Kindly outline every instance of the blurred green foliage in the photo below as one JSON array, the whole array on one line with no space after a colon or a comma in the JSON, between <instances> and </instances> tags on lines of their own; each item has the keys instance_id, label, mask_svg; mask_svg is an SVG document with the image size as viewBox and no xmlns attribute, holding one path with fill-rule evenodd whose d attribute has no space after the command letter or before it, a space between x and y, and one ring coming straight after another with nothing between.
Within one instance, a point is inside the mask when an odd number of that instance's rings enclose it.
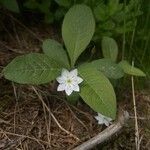
<instances>
[{"instance_id":1,"label":"blurred green foliage","mask_svg":"<svg viewBox=\"0 0 150 150\"><path fill-rule=\"evenodd\" d=\"M83 3L89 6L90 6L93 11L96 21L97 25L96 27L96 31L94 39L97 40L104 36L117 36L126 32L132 31L135 27L135 20L138 16L142 14L141 10L139 8L137 11L137 8L140 4L138 0L130 0L127 2L116 0L26 0L18 3L22 5L21 9L29 9L33 11L36 11L40 13L44 14L44 19L46 23L53 23L55 20L60 21L71 6L75 4ZM14 12L19 12L19 8L18 4L16 0L0 0L1 4L7 8L8 9ZM124 22L126 23L125 28L124 27Z\"/></svg>"},{"instance_id":2,"label":"blurred green foliage","mask_svg":"<svg viewBox=\"0 0 150 150\"><path fill-rule=\"evenodd\" d=\"M19 13L19 8L18 4L16 0L0 0L0 4L9 10L15 12L15 13Z\"/></svg>"},{"instance_id":3,"label":"blurred green foliage","mask_svg":"<svg viewBox=\"0 0 150 150\"><path fill-rule=\"evenodd\" d=\"M35 13L42 14L45 23L61 23L63 19L64 15L65 15L69 8L75 4L79 4L83 3L89 6L92 10L95 17L96 23L96 31L94 35L93 39L96 43L96 44L101 46L101 41L104 36L112 37L117 40L119 47L119 51L120 55L119 59L123 56L131 62L134 59L136 65L142 69L146 74L149 79L150 75L150 49L149 51L150 43L150 29L149 31L150 23L150 1L148 0L90 0L17 0L0 0L0 4L5 8L15 13L19 13L22 15L23 11L27 11Z\"/></svg>"}]
</instances>

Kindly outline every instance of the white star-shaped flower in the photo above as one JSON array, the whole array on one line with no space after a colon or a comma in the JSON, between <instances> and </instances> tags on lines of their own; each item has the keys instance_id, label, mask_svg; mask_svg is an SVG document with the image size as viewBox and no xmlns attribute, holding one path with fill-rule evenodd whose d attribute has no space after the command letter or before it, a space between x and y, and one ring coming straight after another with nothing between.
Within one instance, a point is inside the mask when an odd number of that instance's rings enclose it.
<instances>
[{"instance_id":1,"label":"white star-shaped flower","mask_svg":"<svg viewBox=\"0 0 150 150\"><path fill-rule=\"evenodd\" d=\"M84 80L78 76L77 77L78 73L77 69L75 69L69 72L68 70L64 69L62 69L62 71L61 76L57 77L56 80L57 80L59 84L57 88L57 91L65 91L67 95L69 95L74 91L79 92L80 88L79 90L79 85L77 84L79 84Z\"/></svg>"},{"instance_id":2,"label":"white star-shaped flower","mask_svg":"<svg viewBox=\"0 0 150 150\"><path fill-rule=\"evenodd\" d=\"M104 125L109 126L111 123L112 119L103 115L99 113L97 114L99 115L95 116L95 118L98 122L98 124L106 124Z\"/></svg>"}]
</instances>

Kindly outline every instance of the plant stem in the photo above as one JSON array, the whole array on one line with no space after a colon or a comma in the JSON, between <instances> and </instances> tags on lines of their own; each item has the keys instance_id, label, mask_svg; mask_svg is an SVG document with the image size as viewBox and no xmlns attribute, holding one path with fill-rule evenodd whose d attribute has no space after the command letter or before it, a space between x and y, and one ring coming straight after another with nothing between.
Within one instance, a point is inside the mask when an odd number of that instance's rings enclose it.
<instances>
[{"instance_id":1,"label":"plant stem","mask_svg":"<svg viewBox=\"0 0 150 150\"><path fill-rule=\"evenodd\" d=\"M124 30L123 34L123 38L122 51L122 61L124 59L125 51L125 47L126 41L125 40L125 36L126 22L126 16L124 16L124 27L123 25ZM126 11L126 0L124 0L124 11Z\"/></svg>"},{"instance_id":2,"label":"plant stem","mask_svg":"<svg viewBox=\"0 0 150 150\"><path fill-rule=\"evenodd\" d=\"M133 104L134 110L135 124L135 138L136 150L139 150L140 148L140 143L139 140L140 142L139 137L139 131L137 117L136 103L135 96L135 92L134 81L134 77L133 76L131 77L132 91ZM132 61L132 68L134 65L134 61Z\"/></svg>"}]
</instances>

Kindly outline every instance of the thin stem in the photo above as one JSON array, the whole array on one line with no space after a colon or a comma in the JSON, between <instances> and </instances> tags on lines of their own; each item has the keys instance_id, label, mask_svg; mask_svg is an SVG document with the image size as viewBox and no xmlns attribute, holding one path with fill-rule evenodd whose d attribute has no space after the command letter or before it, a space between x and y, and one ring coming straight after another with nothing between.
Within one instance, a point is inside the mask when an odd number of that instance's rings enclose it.
<instances>
[{"instance_id":1,"label":"thin stem","mask_svg":"<svg viewBox=\"0 0 150 150\"><path fill-rule=\"evenodd\" d=\"M135 94L134 79L133 75L131 78L132 90L133 105L134 109L135 124L135 138L136 150L139 150L140 148L140 146L139 141L140 141L139 138L140 140L139 135L139 130L138 125L137 112L136 105ZM132 61L132 68L134 65L134 61Z\"/></svg>"},{"instance_id":2,"label":"thin stem","mask_svg":"<svg viewBox=\"0 0 150 150\"><path fill-rule=\"evenodd\" d=\"M134 23L135 23L135 26L132 33L132 36L130 44L129 53L129 57L131 57L132 46L133 46L135 34L137 23L137 16L136 19ZM135 14L136 16L139 11L141 7L141 3L140 2L142 1L139 0L138 3L140 5L137 6L137 10L135 10Z\"/></svg>"},{"instance_id":3,"label":"thin stem","mask_svg":"<svg viewBox=\"0 0 150 150\"><path fill-rule=\"evenodd\" d=\"M125 49L126 39L125 41L126 36L125 32L126 26L126 16L124 16L124 23L123 30L124 28L123 37L122 51L122 61L124 58L125 53ZM126 0L124 0L124 11L126 11Z\"/></svg>"}]
</instances>

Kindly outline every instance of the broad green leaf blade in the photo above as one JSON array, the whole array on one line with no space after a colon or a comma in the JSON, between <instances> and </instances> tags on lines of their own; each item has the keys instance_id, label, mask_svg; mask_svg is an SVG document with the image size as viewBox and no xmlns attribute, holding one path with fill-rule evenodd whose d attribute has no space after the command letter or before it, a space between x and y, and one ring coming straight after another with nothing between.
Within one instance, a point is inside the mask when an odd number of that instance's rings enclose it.
<instances>
[{"instance_id":1,"label":"broad green leaf blade","mask_svg":"<svg viewBox=\"0 0 150 150\"><path fill-rule=\"evenodd\" d=\"M119 65L124 71L125 73L130 75L137 76L144 76L142 77L146 76L144 72L137 68L130 65L127 61L124 60L120 62Z\"/></svg>"},{"instance_id":2,"label":"broad green leaf blade","mask_svg":"<svg viewBox=\"0 0 150 150\"><path fill-rule=\"evenodd\" d=\"M85 49L89 43L94 33L95 27L95 23L93 15L91 9L85 5L76 5L69 9L69 10L65 16L62 27L62 34L64 42L70 57L71 62L71 66L72 66L76 63L75 62L79 56Z\"/></svg>"},{"instance_id":3,"label":"broad green leaf blade","mask_svg":"<svg viewBox=\"0 0 150 150\"><path fill-rule=\"evenodd\" d=\"M79 69L78 67L79 74L83 79L84 80L81 86L80 96L82 97L82 98L94 111L99 112L104 115L113 119L115 119L116 113L116 98L114 90L110 82L102 73L98 71L94 68L85 64L87 65L82 65Z\"/></svg>"},{"instance_id":4,"label":"broad green leaf blade","mask_svg":"<svg viewBox=\"0 0 150 150\"><path fill-rule=\"evenodd\" d=\"M0 4L1 2L3 6L9 10L15 12L15 13L19 13L19 8L18 4L16 0L0 0Z\"/></svg>"},{"instance_id":5,"label":"broad green leaf blade","mask_svg":"<svg viewBox=\"0 0 150 150\"><path fill-rule=\"evenodd\" d=\"M62 45L56 41L51 39L46 39L43 43L42 48L44 53L52 59L55 60L64 66L64 68L69 68L69 63L67 55L65 51L66 50L64 50Z\"/></svg>"},{"instance_id":6,"label":"broad green leaf blade","mask_svg":"<svg viewBox=\"0 0 150 150\"><path fill-rule=\"evenodd\" d=\"M109 59L100 59L96 60L91 62L91 63L95 68L103 73L105 73L103 74L109 78L114 79L118 79L124 76L124 72L122 68L117 64L111 60Z\"/></svg>"},{"instance_id":7,"label":"broad green leaf blade","mask_svg":"<svg viewBox=\"0 0 150 150\"><path fill-rule=\"evenodd\" d=\"M53 60L48 57L47 55L36 53L32 53L30 54L29 54L17 57L10 63L4 68L3 73L5 78L12 81L23 84L34 84L36 85L50 82L50 81L55 79L59 74L61 70L61 66Z\"/></svg>"},{"instance_id":8,"label":"broad green leaf blade","mask_svg":"<svg viewBox=\"0 0 150 150\"><path fill-rule=\"evenodd\" d=\"M115 40L109 37L105 37L107 36L103 37L102 42L102 48L103 56L106 58L113 59L111 60L116 61L118 53L118 48L117 44Z\"/></svg>"}]
</instances>

